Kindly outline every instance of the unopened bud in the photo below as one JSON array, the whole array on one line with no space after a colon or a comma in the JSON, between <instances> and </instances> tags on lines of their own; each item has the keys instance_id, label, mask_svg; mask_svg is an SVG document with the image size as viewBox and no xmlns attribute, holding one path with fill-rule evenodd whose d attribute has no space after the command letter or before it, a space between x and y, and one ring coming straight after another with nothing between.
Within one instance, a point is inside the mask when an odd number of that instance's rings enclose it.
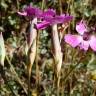
<instances>
[{"instance_id":1,"label":"unopened bud","mask_svg":"<svg viewBox=\"0 0 96 96\"><path fill-rule=\"evenodd\" d=\"M2 37L2 32L0 32L0 63L3 67L4 66L5 54L5 48L3 36Z\"/></svg>"}]
</instances>

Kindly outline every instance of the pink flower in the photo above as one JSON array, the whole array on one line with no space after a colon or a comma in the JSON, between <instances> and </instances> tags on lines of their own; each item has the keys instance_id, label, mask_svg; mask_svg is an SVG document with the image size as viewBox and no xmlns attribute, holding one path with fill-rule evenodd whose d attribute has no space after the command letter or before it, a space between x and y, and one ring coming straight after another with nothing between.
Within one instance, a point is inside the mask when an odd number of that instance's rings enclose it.
<instances>
[{"instance_id":1,"label":"pink flower","mask_svg":"<svg viewBox=\"0 0 96 96\"><path fill-rule=\"evenodd\" d=\"M36 24L36 28L39 29L43 29L47 28L50 24L50 22L44 21L41 22L43 23Z\"/></svg>"},{"instance_id":2,"label":"pink flower","mask_svg":"<svg viewBox=\"0 0 96 96\"><path fill-rule=\"evenodd\" d=\"M17 12L19 15L24 16L37 17L41 16L42 12L39 8L34 7L30 6L28 6L21 12Z\"/></svg>"},{"instance_id":3,"label":"pink flower","mask_svg":"<svg viewBox=\"0 0 96 96\"><path fill-rule=\"evenodd\" d=\"M56 24L67 23L73 19L73 16L66 15L64 14L60 15L56 15L56 12L52 9L48 9L47 11L43 12L42 16L41 14L42 21L40 23L36 24L36 28L39 29L44 29L49 26Z\"/></svg>"},{"instance_id":4,"label":"pink flower","mask_svg":"<svg viewBox=\"0 0 96 96\"><path fill-rule=\"evenodd\" d=\"M80 23L76 25L76 30L79 34L80 35L75 35L69 34L65 35L64 39L66 40L64 41L73 47L75 47L79 46L81 50L82 49L86 51L87 51L90 46L92 50L95 51L96 51L96 37L95 36L90 34L90 32L88 32L88 29L86 23L83 21L80 22Z\"/></svg>"},{"instance_id":5,"label":"pink flower","mask_svg":"<svg viewBox=\"0 0 96 96\"><path fill-rule=\"evenodd\" d=\"M51 15L51 17L56 15L56 11L52 9L47 9L49 10L44 11L41 16L42 16L43 19L47 17L50 17Z\"/></svg>"},{"instance_id":6,"label":"pink flower","mask_svg":"<svg viewBox=\"0 0 96 96\"><path fill-rule=\"evenodd\" d=\"M85 21L81 20L79 23L79 24L76 25L76 28L77 32L81 34L82 35L83 35L85 31L86 33L88 29L86 24Z\"/></svg>"}]
</instances>

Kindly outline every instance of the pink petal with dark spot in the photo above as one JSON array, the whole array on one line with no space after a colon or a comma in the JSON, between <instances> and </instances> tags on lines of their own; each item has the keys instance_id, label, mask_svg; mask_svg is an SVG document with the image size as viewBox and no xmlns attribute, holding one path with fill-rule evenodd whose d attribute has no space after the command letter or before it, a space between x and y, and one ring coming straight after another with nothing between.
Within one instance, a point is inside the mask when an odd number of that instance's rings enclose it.
<instances>
[{"instance_id":1,"label":"pink petal with dark spot","mask_svg":"<svg viewBox=\"0 0 96 96\"><path fill-rule=\"evenodd\" d=\"M80 48L81 49L82 49L86 51L88 50L89 46L89 41L85 41L83 39L80 45L79 44Z\"/></svg>"},{"instance_id":2,"label":"pink petal with dark spot","mask_svg":"<svg viewBox=\"0 0 96 96\"><path fill-rule=\"evenodd\" d=\"M65 35L64 39L66 40L64 41L73 47L77 47L80 43L82 39L82 37L78 35L74 35L69 34Z\"/></svg>"}]
</instances>

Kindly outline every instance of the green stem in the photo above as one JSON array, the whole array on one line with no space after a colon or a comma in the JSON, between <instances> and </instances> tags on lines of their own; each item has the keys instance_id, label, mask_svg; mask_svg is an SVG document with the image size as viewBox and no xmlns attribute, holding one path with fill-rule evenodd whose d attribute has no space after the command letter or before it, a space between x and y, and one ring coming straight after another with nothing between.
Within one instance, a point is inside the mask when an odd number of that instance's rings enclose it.
<instances>
[{"instance_id":1,"label":"green stem","mask_svg":"<svg viewBox=\"0 0 96 96\"><path fill-rule=\"evenodd\" d=\"M30 96L30 80L31 76L30 78L31 74L31 73L29 69L29 65L27 66L28 78L28 96ZM27 65L28 63L28 58L27 60Z\"/></svg>"},{"instance_id":2,"label":"green stem","mask_svg":"<svg viewBox=\"0 0 96 96\"><path fill-rule=\"evenodd\" d=\"M57 96L59 96L60 88L59 89L60 85L60 73L57 78Z\"/></svg>"},{"instance_id":3,"label":"green stem","mask_svg":"<svg viewBox=\"0 0 96 96\"><path fill-rule=\"evenodd\" d=\"M59 0L59 4L60 14L62 14L62 0Z\"/></svg>"},{"instance_id":4,"label":"green stem","mask_svg":"<svg viewBox=\"0 0 96 96\"><path fill-rule=\"evenodd\" d=\"M71 0L69 0L68 3L67 13L69 13L70 7Z\"/></svg>"},{"instance_id":5,"label":"green stem","mask_svg":"<svg viewBox=\"0 0 96 96\"><path fill-rule=\"evenodd\" d=\"M44 7L45 0L42 0L41 10L42 9L43 11Z\"/></svg>"},{"instance_id":6,"label":"green stem","mask_svg":"<svg viewBox=\"0 0 96 96\"><path fill-rule=\"evenodd\" d=\"M19 10L19 2L20 1L16 0L17 6L18 12Z\"/></svg>"}]
</instances>

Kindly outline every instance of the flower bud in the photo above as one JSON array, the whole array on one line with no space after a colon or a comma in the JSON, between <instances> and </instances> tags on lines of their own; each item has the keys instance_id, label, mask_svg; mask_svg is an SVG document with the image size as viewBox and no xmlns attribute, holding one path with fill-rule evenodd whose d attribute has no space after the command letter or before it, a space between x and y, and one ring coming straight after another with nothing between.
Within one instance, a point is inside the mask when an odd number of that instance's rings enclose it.
<instances>
[{"instance_id":1,"label":"flower bud","mask_svg":"<svg viewBox=\"0 0 96 96\"><path fill-rule=\"evenodd\" d=\"M5 48L3 36L2 37L2 32L0 32L0 63L3 67L4 66L5 54Z\"/></svg>"}]
</instances>

